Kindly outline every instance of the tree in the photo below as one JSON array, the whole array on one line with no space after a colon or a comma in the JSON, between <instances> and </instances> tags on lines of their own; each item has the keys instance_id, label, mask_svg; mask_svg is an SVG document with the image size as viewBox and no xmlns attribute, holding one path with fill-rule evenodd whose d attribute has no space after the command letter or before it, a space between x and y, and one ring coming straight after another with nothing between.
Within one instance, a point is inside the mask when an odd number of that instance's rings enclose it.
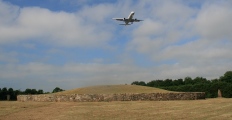
<instances>
[{"instance_id":1,"label":"tree","mask_svg":"<svg viewBox=\"0 0 232 120\"><path fill-rule=\"evenodd\" d=\"M163 80L156 80L155 87L165 87L165 84Z\"/></svg>"},{"instance_id":2,"label":"tree","mask_svg":"<svg viewBox=\"0 0 232 120\"><path fill-rule=\"evenodd\" d=\"M64 91L64 90L58 87L57 87L53 90L52 94L53 93Z\"/></svg>"},{"instance_id":3,"label":"tree","mask_svg":"<svg viewBox=\"0 0 232 120\"><path fill-rule=\"evenodd\" d=\"M146 83L143 81L135 81L130 84L132 85L137 85L146 86Z\"/></svg>"},{"instance_id":4,"label":"tree","mask_svg":"<svg viewBox=\"0 0 232 120\"><path fill-rule=\"evenodd\" d=\"M177 79L179 80L174 80L173 83L174 86L184 85L184 83L183 79Z\"/></svg>"},{"instance_id":5,"label":"tree","mask_svg":"<svg viewBox=\"0 0 232 120\"><path fill-rule=\"evenodd\" d=\"M32 90L28 88L23 92L26 94L31 94L31 92Z\"/></svg>"},{"instance_id":6,"label":"tree","mask_svg":"<svg viewBox=\"0 0 232 120\"><path fill-rule=\"evenodd\" d=\"M219 79L213 79L209 82L214 83L218 83L219 81Z\"/></svg>"},{"instance_id":7,"label":"tree","mask_svg":"<svg viewBox=\"0 0 232 120\"><path fill-rule=\"evenodd\" d=\"M193 84L193 81L191 77L185 77L184 82L185 85L189 84Z\"/></svg>"},{"instance_id":8,"label":"tree","mask_svg":"<svg viewBox=\"0 0 232 120\"><path fill-rule=\"evenodd\" d=\"M206 94L206 97L209 98L216 98L218 96L217 92L218 94L219 84L218 80L214 79L215 80L212 80L209 87L208 94Z\"/></svg>"},{"instance_id":9,"label":"tree","mask_svg":"<svg viewBox=\"0 0 232 120\"><path fill-rule=\"evenodd\" d=\"M44 94L43 90L41 89L40 89L36 92L39 94Z\"/></svg>"},{"instance_id":10,"label":"tree","mask_svg":"<svg viewBox=\"0 0 232 120\"><path fill-rule=\"evenodd\" d=\"M200 77L196 77L193 81L194 84L204 83L208 82L206 78Z\"/></svg>"},{"instance_id":11,"label":"tree","mask_svg":"<svg viewBox=\"0 0 232 120\"><path fill-rule=\"evenodd\" d=\"M10 95L10 99L14 98L15 94L14 96L14 92L13 88L9 88L8 91L8 95Z\"/></svg>"},{"instance_id":12,"label":"tree","mask_svg":"<svg viewBox=\"0 0 232 120\"><path fill-rule=\"evenodd\" d=\"M139 85L144 86L146 86L146 83L144 81L140 81L139 84Z\"/></svg>"},{"instance_id":13,"label":"tree","mask_svg":"<svg viewBox=\"0 0 232 120\"><path fill-rule=\"evenodd\" d=\"M225 73L224 76L221 76L220 79L207 80L206 78L201 77L197 77L193 79L190 77L185 77L184 82L183 79L174 80L170 79L162 80L153 80L147 83L146 85L151 87L155 87L159 88L173 91L186 92L205 92L206 96L206 98L213 98L217 97L218 89L220 89L222 93L222 96L228 98L232 98L232 71L229 71ZM132 83L135 84L139 85L142 83L138 81L136 81Z\"/></svg>"},{"instance_id":14,"label":"tree","mask_svg":"<svg viewBox=\"0 0 232 120\"><path fill-rule=\"evenodd\" d=\"M13 88L9 88L8 90L8 94L11 95L15 94L14 93L14 92Z\"/></svg>"},{"instance_id":15,"label":"tree","mask_svg":"<svg viewBox=\"0 0 232 120\"><path fill-rule=\"evenodd\" d=\"M0 87L0 101L2 98L2 91Z\"/></svg>"},{"instance_id":16,"label":"tree","mask_svg":"<svg viewBox=\"0 0 232 120\"><path fill-rule=\"evenodd\" d=\"M220 80L224 82L231 83L232 83L232 71L228 71L223 75L225 76L220 77Z\"/></svg>"},{"instance_id":17,"label":"tree","mask_svg":"<svg viewBox=\"0 0 232 120\"><path fill-rule=\"evenodd\" d=\"M31 89L31 94L37 94L37 90L35 89Z\"/></svg>"},{"instance_id":18,"label":"tree","mask_svg":"<svg viewBox=\"0 0 232 120\"><path fill-rule=\"evenodd\" d=\"M137 81L135 81L130 84L132 85L139 85L139 82Z\"/></svg>"},{"instance_id":19,"label":"tree","mask_svg":"<svg viewBox=\"0 0 232 120\"><path fill-rule=\"evenodd\" d=\"M2 90L2 93L1 100L6 100L6 96L8 93L8 91L6 87L5 86Z\"/></svg>"},{"instance_id":20,"label":"tree","mask_svg":"<svg viewBox=\"0 0 232 120\"><path fill-rule=\"evenodd\" d=\"M171 86L173 85L172 80L173 79L166 79L164 82L164 87Z\"/></svg>"},{"instance_id":21,"label":"tree","mask_svg":"<svg viewBox=\"0 0 232 120\"><path fill-rule=\"evenodd\" d=\"M16 90L14 91L14 95L12 99L13 100L17 100L17 95L21 94L22 92L20 90Z\"/></svg>"}]
</instances>

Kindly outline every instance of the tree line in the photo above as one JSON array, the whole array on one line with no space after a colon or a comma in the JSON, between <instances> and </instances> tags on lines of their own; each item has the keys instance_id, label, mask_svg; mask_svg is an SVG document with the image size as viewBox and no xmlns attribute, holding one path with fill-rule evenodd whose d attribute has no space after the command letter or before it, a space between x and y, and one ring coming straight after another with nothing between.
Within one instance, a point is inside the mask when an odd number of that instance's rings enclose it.
<instances>
[{"instance_id":1,"label":"tree line","mask_svg":"<svg viewBox=\"0 0 232 120\"><path fill-rule=\"evenodd\" d=\"M17 95L25 95L32 94L30 95L41 94L47 94L51 92L44 92L42 89L39 89L39 90L27 88L25 91L17 90L15 90L12 88L3 87L5 88L0 88L0 100L7 100L7 95L10 95L10 100L17 100ZM58 87L56 87L52 92L53 93L57 92L64 91L64 90Z\"/></svg>"},{"instance_id":2,"label":"tree line","mask_svg":"<svg viewBox=\"0 0 232 120\"><path fill-rule=\"evenodd\" d=\"M218 90L219 88L222 94L222 97L228 98L232 98L232 71L227 71L225 74L218 79L208 80L205 78L201 77L197 77L193 79L190 77L186 77L183 79L179 79L171 80L173 79L159 80L153 80L149 82L145 83L144 81L135 81L130 84L134 85L139 85L143 86L154 87L172 91L183 92L205 92L206 96L206 98L216 98L218 95Z\"/></svg>"}]
</instances>

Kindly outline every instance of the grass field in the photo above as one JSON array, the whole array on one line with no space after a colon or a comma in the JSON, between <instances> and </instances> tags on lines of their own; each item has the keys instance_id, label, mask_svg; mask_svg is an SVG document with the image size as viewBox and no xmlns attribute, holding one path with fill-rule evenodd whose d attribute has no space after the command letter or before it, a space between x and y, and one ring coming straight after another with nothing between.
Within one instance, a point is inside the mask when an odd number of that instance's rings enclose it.
<instances>
[{"instance_id":1,"label":"grass field","mask_svg":"<svg viewBox=\"0 0 232 120\"><path fill-rule=\"evenodd\" d=\"M228 120L232 119L232 99L218 98L214 99L199 100L183 101L142 101L130 102L132 101L124 102L78 102L28 102L6 101L0 101L0 120L31 120L35 119L52 120L69 120L73 119L82 120L91 120L95 119L104 120L109 120L113 119L118 120L130 120L128 119L136 120L146 119L165 120L170 120L168 119L177 120L183 119L196 120L204 120L208 119L217 120Z\"/></svg>"},{"instance_id":2,"label":"grass field","mask_svg":"<svg viewBox=\"0 0 232 120\"><path fill-rule=\"evenodd\" d=\"M70 94L112 94L129 93L160 93L171 92L173 91L169 91L157 88L151 87L142 86L134 85L102 85L98 86L93 86L81 88L74 89L72 90L67 90L62 92L54 93L57 94L65 94L63 95Z\"/></svg>"}]
</instances>

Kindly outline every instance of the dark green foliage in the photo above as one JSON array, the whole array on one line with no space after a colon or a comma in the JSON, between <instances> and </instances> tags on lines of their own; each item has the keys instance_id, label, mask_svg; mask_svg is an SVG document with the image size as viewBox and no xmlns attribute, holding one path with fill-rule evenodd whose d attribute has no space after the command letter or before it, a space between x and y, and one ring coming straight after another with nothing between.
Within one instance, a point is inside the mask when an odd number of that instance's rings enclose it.
<instances>
[{"instance_id":1,"label":"dark green foliage","mask_svg":"<svg viewBox=\"0 0 232 120\"><path fill-rule=\"evenodd\" d=\"M7 95L10 95L10 99L12 100L16 100L17 94L17 92L12 89L14 88L9 88L8 90L6 87L5 87L1 89L0 87L0 100L7 100Z\"/></svg>"},{"instance_id":2,"label":"dark green foliage","mask_svg":"<svg viewBox=\"0 0 232 120\"><path fill-rule=\"evenodd\" d=\"M152 81L147 83L147 86L154 87L165 87L166 86L163 80L154 80Z\"/></svg>"},{"instance_id":3,"label":"dark green foliage","mask_svg":"<svg viewBox=\"0 0 232 120\"><path fill-rule=\"evenodd\" d=\"M232 71L228 71L223 75L225 76L221 76L220 79L221 81L229 83L232 83Z\"/></svg>"},{"instance_id":4,"label":"dark green foliage","mask_svg":"<svg viewBox=\"0 0 232 120\"><path fill-rule=\"evenodd\" d=\"M191 77L187 77L184 79L184 83L185 85L190 84L194 84L194 83Z\"/></svg>"},{"instance_id":5,"label":"dark green foliage","mask_svg":"<svg viewBox=\"0 0 232 120\"><path fill-rule=\"evenodd\" d=\"M173 86L173 82L172 79L167 79L165 80L164 81L164 85L167 86Z\"/></svg>"},{"instance_id":6,"label":"dark green foliage","mask_svg":"<svg viewBox=\"0 0 232 120\"><path fill-rule=\"evenodd\" d=\"M10 95L10 100L17 100L17 95L24 94L44 94L43 90L39 89L38 92L36 89L32 89L28 88L24 91L17 90L13 90L13 88L6 89L8 88L5 87L1 89L0 87L0 100L7 100L7 95ZM50 92L45 92L48 93Z\"/></svg>"},{"instance_id":7,"label":"dark green foliage","mask_svg":"<svg viewBox=\"0 0 232 120\"><path fill-rule=\"evenodd\" d=\"M43 90L40 89L36 92L39 94L44 94Z\"/></svg>"},{"instance_id":8,"label":"dark green foliage","mask_svg":"<svg viewBox=\"0 0 232 120\"><path fill-rule=\"evenodd\" d=\"M64 91L64 90L58 87L57 87L53 90L52 94L53 93Z\"/></svg>"},{"instance_id":9,"label":"dark green foliage","mask_svg":"<svg viewBox=\"0 0 232 120\"><path fill-rule=\"evenodd\" d=\"M143 81L135 81L130 84L132 85L137 85L146 86L146 83Z\"/></svg>"},{"instance_id":10,"label":"dark green foliage","mask_svg":"<svg viewBox=\"0 0 232 120\"><path fill-rule=\"evenodd\" d=\"M27 94L31 94L31 89L27 88L24 93Z\"/></svg>"},{"instance_id":11,"label":"dark green foliage","mask_svg":"<svg viewBox=\"0 0 232 120\"><path fill-rule=\"evenodd\" d=\"M184 83L183 79L177 79L179 80L174 80L173 82L173 86L184 85Z\"/></svg>"},{"instance_id":12,"label":"dark green foliage","mask_svg":"<svg viewBox=\"0 0 232 120\"><path fill-rule=\"evenodd\" d=\"M8 94L7 88L5 86L3 89L2 87L1 94L0 100L1 98L1 100L5 100L6 98L7 93Z\"/></svg>"},{"instance_id":13,"label":"dark green foliage","mask_svg":"<svg viewBox=\"0 0 232 120\"><path fill-rule=\"evenodd\" d=\"M232 98L232 71L229 71L225 73L224 76L221 76L220 79L207 80L206 78L201 77L197 77L193 79L191 77L187 77L183 80L184 79L171 80L173 79L159 80L153 80L147 83L143 83L144 86L144 84L147 86L151 87L155 87L164 89L172 91L185 92L205 92L207 98L214 98L218 96L218 89L220 89L222 93L222 97L231 98ZM141 85L142 81L138 82L139 81L136 81L132 84Z\"/></svg>"}]
</instances>

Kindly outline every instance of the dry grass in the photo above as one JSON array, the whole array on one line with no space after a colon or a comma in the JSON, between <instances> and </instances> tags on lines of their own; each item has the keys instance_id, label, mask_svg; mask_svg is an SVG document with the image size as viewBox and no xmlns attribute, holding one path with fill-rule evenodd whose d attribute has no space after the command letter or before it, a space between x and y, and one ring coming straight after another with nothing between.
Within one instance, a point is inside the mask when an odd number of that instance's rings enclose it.
<instances>
[{"instance_id":1,"label":"dry grass","mask_svg":"<svg viewBox=\"0 0 232 120\"><path fill-rule=\"evenodd\" d=\"M117 102L80 102L82 103L74 102L13 102L0 101L0 120L8 120L6 119L14 120L21 119L25 120L30 119L45 119L68 120L73 119L84 120L88 119L90 120L94 119L105 120L113 119L117 120L138 119L136 120L144 119L148 119L165 120L170 119L177 120L181 119L200 120L210 119L215 120L227 120L232 119L232 99L216 98L218 99L197 100L175 101L155 101Z\"/></svg>"},{"instance_id":2,"label":"dry grass","mask_svg":"<svg viewBox=\"0 0 232 120\"><path fill-rule=\"evenodd\" d=\"M25 102L9 101L0 101L0 120L4 120L9 117L12 119L18 120L17 119L22 117L23 116L27 116L27 112L25 111L31 110L35 110L41 108L46 107L54 103L44 102L45 103L39 102L41 103L37 102L38 103L34 102ZM18 112L19 113L18 115L20 116L17 116L17 114Z\"/></svg>"},{"instance_id":3,"label":"dry grass","mask_svg":"<svg viewBox=\"0 0 232 120\"><path fill-rule=\"evenodd\" d=\"M65 91L56 93L54 94L111 94L128 93L155 93L160 92L158 93L168 92L172 92L170 91L169 91L152 87L141 86L133 85L103 85L105 86L101 85L103 86L95 86L80 88Z\"/></svg>"}]
</instances>

